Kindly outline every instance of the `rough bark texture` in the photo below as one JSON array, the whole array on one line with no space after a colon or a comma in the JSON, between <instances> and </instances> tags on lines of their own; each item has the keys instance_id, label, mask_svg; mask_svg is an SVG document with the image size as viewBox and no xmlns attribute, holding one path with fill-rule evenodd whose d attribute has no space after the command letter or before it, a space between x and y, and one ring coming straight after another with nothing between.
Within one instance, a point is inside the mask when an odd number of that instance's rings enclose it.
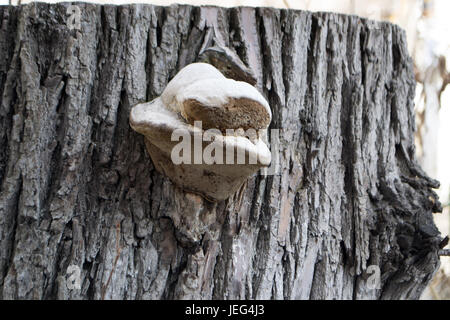
<instances>
[{"instance_id":1,"label":"rough bark texture","mask_svg":"<svg viewBox=\"0 0 450 320\"><path fill-rule=\"evenodd\" d=\"M416 163L413 138L414 126L413 102L415 83L404 32L394 25L344 15L263 8L231 8L139 5L107 6L78 3L81 13L81 30L70 30L66 24L68 3L51 5L39 3L17 7L0 6L0 291L2 299L186 299L371 299L418 298L438 266L439 234L432 221L432 212L441 208L432 189L439 183L426 177ZM271 150L280 157L280 175L270 176L254 175L237 195L216 205L174 187L168 179L156 172L146 151L143 137L129 128L128 115L132 105L157 97L180 68L196 60L206 33L211 30L254 71L258 88L268 99L274 114L271 128L281 128L280 139L271 141ZM376 290L367 285L367 269L371 264L381 267L381 288ZM68 267L80 267L81 290L69 286Z\"/></svg>"}]
</instances>

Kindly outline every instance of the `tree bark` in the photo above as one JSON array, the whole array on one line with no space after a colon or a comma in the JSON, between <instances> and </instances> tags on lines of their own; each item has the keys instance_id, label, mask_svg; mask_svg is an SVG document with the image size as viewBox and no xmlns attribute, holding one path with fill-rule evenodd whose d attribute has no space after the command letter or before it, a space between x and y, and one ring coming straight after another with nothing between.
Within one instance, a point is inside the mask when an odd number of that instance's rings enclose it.
<instances>
[{"instance_id":1,"label":"tree bark","mask_svg":"<svg viewBox=\"0 0 450 320\"><path fill-rule=\"evenodd\" d=\"M135 5L112 6L76 3L81 13L80 30L68 28L68 3L54 4L37 3L18 7L0 6L0 292L3 299L406 299L418 298L439 265L438 249L441 239L431 217L441 207L433 190L439 183L425 176L415 159L413 102L415 81L404 32L397 26L346 15L265 8L235 8ZM175 187L166 177L156 172L146 150L143 137L129 128L128 117L131 106L158 97L169 80L185 65L196 61L207 31L212 30L254 72L258 88L268 100L273 112L272 129L280 129L280 137L271 141L272 154L279 155L279 174L271 176L256 175L231 199L214 204ZM372 283L378 266L382 276L378 287Z\"/></svg>"}]
</instances>

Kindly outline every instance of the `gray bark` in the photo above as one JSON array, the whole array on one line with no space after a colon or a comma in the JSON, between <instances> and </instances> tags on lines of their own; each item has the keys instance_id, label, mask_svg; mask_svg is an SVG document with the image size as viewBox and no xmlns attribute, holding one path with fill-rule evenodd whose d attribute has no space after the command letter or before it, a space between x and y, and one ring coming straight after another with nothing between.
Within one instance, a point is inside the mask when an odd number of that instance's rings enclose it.
<instances>
[{"instance_id":1,"label":"gray bark","mask_svg":"<svg viewBox=\"0 0 450 320\"><path fill-rule=\"evenodd\" d=\"M414 152L414 77L404 32L396 25L337 14L261 8L232 8L138 5L106 6L78 3L81 13L81 30L68 29L67 4L36 4L0 7L0 295L4 299L405 299L418 298L439 265L438 251L441 239L431 215L441 207L433 190L439 183L427 177L417 165ZM143 137L129 128L128 115L132 105L156 98L179 69L196 60L206 34L212 28L255 74L257 87L267 98L274 114L271 128L281 128L280 139L271 142L271 150L280 157L280 175L270 176L254 175L239 193L228 200L214 204L174 187L168 179L156 172L146 151ZM379 290L368 284L370 265L381 267L381 284ZM81 289L73 288L71 265L80 269Z\"/></svg>"}]
</instances>

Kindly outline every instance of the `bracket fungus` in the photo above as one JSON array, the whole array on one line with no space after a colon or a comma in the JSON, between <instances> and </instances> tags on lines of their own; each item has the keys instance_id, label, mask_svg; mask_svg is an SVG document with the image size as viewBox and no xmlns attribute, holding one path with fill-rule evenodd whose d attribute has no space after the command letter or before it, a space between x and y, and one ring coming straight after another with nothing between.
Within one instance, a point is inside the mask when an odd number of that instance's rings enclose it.
<instances>
[{"instance_id":1,"label":"bracket fungus","mask_svg":"<svg viewBox=\"0 0 450 320\"><path fill-rule=\"evenodd\" d=\"M271 120L271 111L267 102L257 89L248 83L226 78L222 73L210 64L202 63L193 63L183 68L168 84L161 95L150 102L139 104L133 107L130 113L130 125L136 131L144 135L147 149L156 169L184 190L199 194L211 201L218 201L226 199L237 191L247 178L263 167L270 166L271 154L266 144L268 127Z\"/></svg>"}]
</instances>

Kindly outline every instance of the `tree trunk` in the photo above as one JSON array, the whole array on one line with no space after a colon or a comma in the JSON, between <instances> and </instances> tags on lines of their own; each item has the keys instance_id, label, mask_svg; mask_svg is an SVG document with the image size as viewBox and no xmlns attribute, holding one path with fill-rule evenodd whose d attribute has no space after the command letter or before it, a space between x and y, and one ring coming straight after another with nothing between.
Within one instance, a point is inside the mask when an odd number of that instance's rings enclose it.
<instances>
[{"instance_id":1,"label":"tree trunk","mask_svg":"<svg viewBox=\"0 0 450 320\"><path fill-rule=\"evenodd\" d=\"M403 30L394 25L345 15L264 8L235 8L135 5L113 6L76 3L82 18L77 28L70 3L56 4L37 3L18 7L0 6L0 93L0 293L4 299L417 299L439 265L438 251L441 239L431 215L441 207L433 190L439 183L425 176L416 163L413 137L415 80ZM272 129L280 129L279 139L271 139L272 154L279 158L279 173L272 176L254 175L233 198L213 204L198 196L181 191L155 170L145 148L144 137L130 129L128 118L131 107L159 96L167 83L184 66L196 60L206 35L210 30L240 57L257 78L256 86L268 100L273 112Z\"/></svg>"}]
</instances>

